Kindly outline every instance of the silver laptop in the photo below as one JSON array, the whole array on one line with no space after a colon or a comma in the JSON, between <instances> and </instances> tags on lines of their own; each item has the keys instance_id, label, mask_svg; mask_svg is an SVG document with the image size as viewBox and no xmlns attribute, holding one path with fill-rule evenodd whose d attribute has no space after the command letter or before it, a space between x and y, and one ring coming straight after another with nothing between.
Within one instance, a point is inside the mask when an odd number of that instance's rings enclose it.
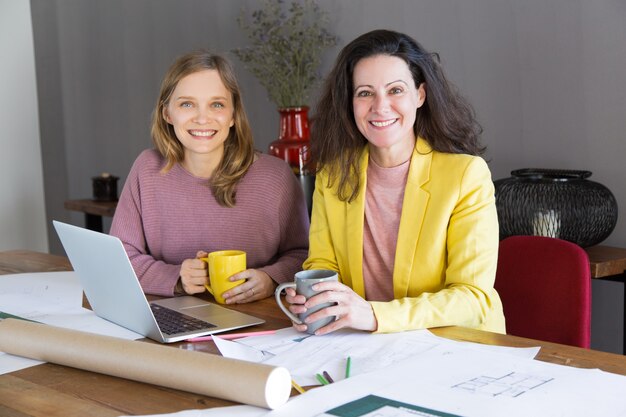
<instances>
[{"instance_id":1,"label":"silver laptop","mask_svg":"<svg viewBox=\"0 0 626 417\"><path fill-rule=\"evenodd\" d=\"M56 221L52 221L68 257L83 286L84 292L95 314L107 320L154 340L165 343L170 343L190 338L264 323L264 320L189 296L185 296L163 299L148 303L121 241L116 237Z\"/></svg>"}]
</instances>

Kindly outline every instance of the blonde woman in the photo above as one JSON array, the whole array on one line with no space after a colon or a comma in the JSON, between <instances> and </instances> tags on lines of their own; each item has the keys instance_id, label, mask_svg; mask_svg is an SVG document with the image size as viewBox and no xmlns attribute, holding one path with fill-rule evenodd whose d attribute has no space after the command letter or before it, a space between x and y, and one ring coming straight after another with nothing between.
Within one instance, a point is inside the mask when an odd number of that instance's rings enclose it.
<instances>
[{"instance_id":1,"label":"blonde woman","mask_svg":"<svg viewBox=\"0 0 626 417\"><path fill-rule=\"evenodd\" d=\"M174 62L164 78L153 117L151 129L155 149L144 150L135 161L122 191L110 232L122 240L145 293L160 295L195 294L204 291L208 277L206 264L198 259L212 251L230 249L246 251L248 269L231 277L232 281L244 279L244 283L222 294L228 303L244 303L271 296L278 282L291 281L307 256L309 220L302 190L287 164L277 158L254 152L252 135L233 70L227 60L220 56L202 51L184 55Z\"/></svg>"}]
</instances>

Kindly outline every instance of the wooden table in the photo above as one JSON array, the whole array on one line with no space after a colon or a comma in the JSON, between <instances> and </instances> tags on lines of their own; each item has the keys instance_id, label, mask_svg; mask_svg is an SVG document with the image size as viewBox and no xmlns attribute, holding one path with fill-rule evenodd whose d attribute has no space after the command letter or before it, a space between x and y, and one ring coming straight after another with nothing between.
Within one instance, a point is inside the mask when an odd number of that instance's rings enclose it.
<instances>
[{"instance_id":1,"label":"wooden table","mask_svg":"<svg viewBox=\"0 0 626 417\"><path fill-rule=\"evenodd\" d=\"M592 278L604 278L617 275L622 275L626 270L626 248L621 248L601 245L597 245L585 249L589 257Z\"/></svg>"},{"instance_id":2,"label":"wooden table","mask_svg":"<svg viewBox=\"0 0 626 417\"><path fill-rule=\"evenodd\" d=\"M49 417L117 416L121 415L167 413L188 409L201 409L234 404L227 401L61 366L48 363L0 376L0 415L10 417L44 416ZM457 327L432 329L436 335L452 339L496 345L520 347L542 346L537 358L542 361L584 368L598 368L626 376L626 357L619 355L511 336ZM62 257L26 251L0 252L0 274L6 273L62 270L69 267L67 260ZM235 309L264 318L267 322L250 330L276 329L290 326L289 322L277 307L272 298L239 306ZM171 345L173 348L192 349L214 354L218 351L212 342L190 344L183 342Z\"/></svg>"},{"instance_id":3,"label":"wooden table","mask_svg":"<svg viewBox=\"0 0 626 417\"><path fill-rule=\"evenodd\" d=\"M601 245L597 245L585 249L589 257L592 279L600 279L608 281L619 282L623 285L624 296L623 321L623 354L626 354L626 262L626 248L621 248Z\"/></svg>"},{"instance_id":4,"label":"wooden table","mask_svg":"<svg viewBox=\"0 0 626 417\"><path fill-rule=\"evenodd\" d=\"M67 257L47 254L25 250L12 250L0 252L0 275L9 274L29 272L45 272L64 271L73 270Z\"/></svg>"},{"instance_id":5,"label":"wooden table","mask_svg":"<svg viewBox=\"0 0 626 417\"><path fill-rule=\"evenodd\" d=\"M65 200L64 205L65 209L75 211L83 212L85 215L86 228L94 231L103 232L103 222L102 217L113 217L117 205L117 201L98 201L90 199L81 199L77 200Z\"/></svg>"}]
</instances>

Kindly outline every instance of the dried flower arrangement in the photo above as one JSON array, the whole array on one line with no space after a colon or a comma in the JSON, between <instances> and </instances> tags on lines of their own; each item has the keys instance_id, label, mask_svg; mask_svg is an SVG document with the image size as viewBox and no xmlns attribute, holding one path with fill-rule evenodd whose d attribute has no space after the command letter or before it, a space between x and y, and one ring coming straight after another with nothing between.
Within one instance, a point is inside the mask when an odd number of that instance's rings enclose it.
<instances>
[{"instance_id":1,"label":"dried flower arrangement","mask_svg":"<svg viewBox=\"0 0 626 417\"><path fill-rule=\"evenodd\" d=\"M232 51L257 78L267 90L271 101L280 108L306 106L311 91L319 81L320 75L318 70L323 51L337 44L337 38L327 30L328 14L319 7L313 0L294 1L287 5L283 0L264 0L262 7L252 12L250 20L243 9L237 21L252 44Z\"/></svg>"}]
</instances>

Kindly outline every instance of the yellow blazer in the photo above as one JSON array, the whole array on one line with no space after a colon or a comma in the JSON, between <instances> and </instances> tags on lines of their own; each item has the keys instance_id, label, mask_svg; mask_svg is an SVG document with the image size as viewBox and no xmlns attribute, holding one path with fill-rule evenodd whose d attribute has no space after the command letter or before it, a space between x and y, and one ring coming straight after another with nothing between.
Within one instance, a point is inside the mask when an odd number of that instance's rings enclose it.
<instances>
[{"instance_id":1,"label":"yellow blazer","mask_svg":"<svg viewBox=\"0 0 626 417\"><path fill-rule=\"evenodd\" d=\"M499 239L493 182L487 165L482 158L463 154L450 154L433 151L425 140L419 138L412 155L403 202L393 273L394 300L387 302L370 302L378 321L377 333L455 325L505 333L505 324L501 301L494 287ZM304 269L332 269L339 273L341 282L349 286L360 296L365 297L362 264L366 175L370 149L366 145L361 157L361 188L356 199L351 204L337 199L337 180L329 189L327 172L321 171L316 178L310 233L309 257L304 264Z\"/></svg>"}]
</instances>

